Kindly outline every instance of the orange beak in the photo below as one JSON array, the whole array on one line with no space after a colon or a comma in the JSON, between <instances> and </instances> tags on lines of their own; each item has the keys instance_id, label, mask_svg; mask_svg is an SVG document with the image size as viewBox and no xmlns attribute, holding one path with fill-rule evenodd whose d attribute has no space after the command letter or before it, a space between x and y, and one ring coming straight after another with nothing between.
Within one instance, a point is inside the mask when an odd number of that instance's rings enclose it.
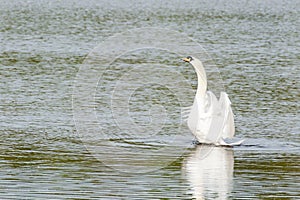
<instances>
[{"instance_id":1,"label":"orange beak","mask_svg":"<svg viewBox=\"0 0 300 200\"><path fill-rule=\"evenodd\" d=\"M182 60L186 62L190 62L190 59L188 58L182 58Z\"/></svg>"}]
</instances>

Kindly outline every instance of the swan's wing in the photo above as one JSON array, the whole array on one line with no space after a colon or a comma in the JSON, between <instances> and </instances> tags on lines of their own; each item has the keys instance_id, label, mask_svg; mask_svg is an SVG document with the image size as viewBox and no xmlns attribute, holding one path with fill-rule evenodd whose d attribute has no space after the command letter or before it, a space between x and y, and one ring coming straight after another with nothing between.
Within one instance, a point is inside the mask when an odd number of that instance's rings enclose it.
<instances>
[{"instance_id":1,"label":"swan's wing","mask_svg":"<svg viewBox=\"0 0 300 200\"><path fill-rule=\"evenodd\" d=\"M201 106L200 107L199 103L196 98L195 99L189 114L188 115L187 124L192 133L196 136L197 128L197 124L199 120L199 111L198 111Z\"/></svg>"},{"instance_id":2,"label":"swan's wing","mask_svg":"<svg viewBox=\"0 0 300 200\"><path fill-rule=\"evenodd\" d=\"M211 143L215 144L219 141L222 136L223 123L224 119L224 115L221 109L220 104L216 97L212 92L208 91L207 94L207 96L211 98L210 101L208 98L207 100L209 103L210 116L211 120L210 121L209 128L208 132L207 137L210 142Z\"/></svg>"},{"instance_id":3,"label":"swan's wing","mask_svg":"<svg viewBox=\"0 0 300 200\"><path fill-rule=\"evenodd\" d=\"M206 93L205 100L205 105L204 103L205 107L204 108L206 113L210 113L211 115L218 109L219 105L218 101L216 97L211 91L207 91Z\"/></svg>"},{"instance_id":4,"label":"swan's wing","mask_svg":"<svg viewBox=\"0 0 300 200\"><path fill-rule=\"evenodd\" d=\"M231 107L231 102L228 96L225 92L221 92L220 97L219 103L221 108L220 108L224 115L224 125L222 133L222 138L231 138L233 137L235 132L234 117Z\"/></svg>"},{"instance_id":5,"label":"swan's wing","mask_svg":"<svg viewBox=\"0 0 300 200\"><path fill-rule=\"evenodd\" d=\"M214 143L218 142L222 138L230 138L234 136L235 129L234 124L234 119L230 101L227 94L224 92L221 93L220 100L218 101L215 95L208 90L204 98L195 98L193 105L188 115L188 119L187 120L188 126L192 133L196 136L197 140L201 143Z\"/></svg>"},{"instance_id":6,"label":"swan's wing","mask_svg":"<svg viewBox=\"0 0 300 200\"><path fill-rule=\"evenodd\" d=\"M219 125L223 124L220 122L221 118L215 116L216 110L218 110L219 104L216 97L212 92L208 91L205 96L205 97L201 99L196 97L189 116L188 121L188 126L189 128L196 137L199 142L202 143L214 143L219 139L218 132L219 134L222 126Z\"/></svg>"}]
</instances>

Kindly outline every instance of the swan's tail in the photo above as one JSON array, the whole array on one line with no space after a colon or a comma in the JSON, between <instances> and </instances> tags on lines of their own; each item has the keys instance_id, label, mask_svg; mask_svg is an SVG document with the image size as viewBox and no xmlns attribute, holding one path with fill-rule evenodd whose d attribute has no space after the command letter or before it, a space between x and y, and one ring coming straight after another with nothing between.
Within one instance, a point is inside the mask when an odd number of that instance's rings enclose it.
<instances>
[{"instance_id":1,"label":"swan's tail","mask_svg":"<svg viewBox=\"0 0 300 200\"><path fill-rule=\"evenodd\" d=\"M221 138L217 144L215 145L220 146L230 146L230 147L235 146L239 146L246 140L243 139L239 141L230 143L225 142L222 138Z\"/></svg>"}]
</instances>

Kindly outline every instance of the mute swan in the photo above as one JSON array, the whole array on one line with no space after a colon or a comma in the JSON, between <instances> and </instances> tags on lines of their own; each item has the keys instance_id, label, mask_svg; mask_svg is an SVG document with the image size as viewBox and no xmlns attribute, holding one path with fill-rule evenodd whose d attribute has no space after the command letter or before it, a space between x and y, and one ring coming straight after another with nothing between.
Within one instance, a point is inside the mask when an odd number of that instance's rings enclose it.
<instances>
[{"instance_id":1,"label":"mute swan","mask_svg":"<svg viewBox=\"0 0 300 200\"><path fill-rule=\"evenodd\" d=\"M195 98L193 104L190 109L186 114L187 118L187 123L189 128L198 141L198 142L206 144L213 144L217 146L227 146L240 145L243 141L232 143L227 143L223 140L226 138L232 138L235 133L234 116L231 107L231 102L225 92L221 92L219 101L216 97L211 91L207 91L207 82L206 73L201 61L198 59L191 56L186 57L182 59L182 60L191 64L194 68L196 72L198 80L198 84Z\"/></svg>"}]
</instances>

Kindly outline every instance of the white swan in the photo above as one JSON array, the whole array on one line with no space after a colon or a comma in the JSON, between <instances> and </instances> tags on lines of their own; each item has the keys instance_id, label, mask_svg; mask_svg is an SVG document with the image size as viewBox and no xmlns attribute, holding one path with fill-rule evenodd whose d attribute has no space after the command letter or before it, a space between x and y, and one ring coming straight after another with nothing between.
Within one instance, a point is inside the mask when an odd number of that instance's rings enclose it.
<instances>
[{"instance_id":1,"label":"white swan","mask_svg":"<svg viewBox=\"0 0 300 200\"><path fill-rule=\"evenodd\" d=\"M198 84L195 98L192 106L188 112L186 112L187 119L187 123L189 128L196 138L200 143L209 144L231 146L236 145L240 145L243 141L232 143L227 143L223 140L226 138L232 138L235 133L234 118L233 113L231 107L231 103L228 96L225 92L221 92L219 101L216 97L211 91L207 91L207 82L206 73L201 61L199 59L189 56L183 59L183 61L190 63L194 68L196 72L198 80Z\"/></svg>"}]
</instances>

